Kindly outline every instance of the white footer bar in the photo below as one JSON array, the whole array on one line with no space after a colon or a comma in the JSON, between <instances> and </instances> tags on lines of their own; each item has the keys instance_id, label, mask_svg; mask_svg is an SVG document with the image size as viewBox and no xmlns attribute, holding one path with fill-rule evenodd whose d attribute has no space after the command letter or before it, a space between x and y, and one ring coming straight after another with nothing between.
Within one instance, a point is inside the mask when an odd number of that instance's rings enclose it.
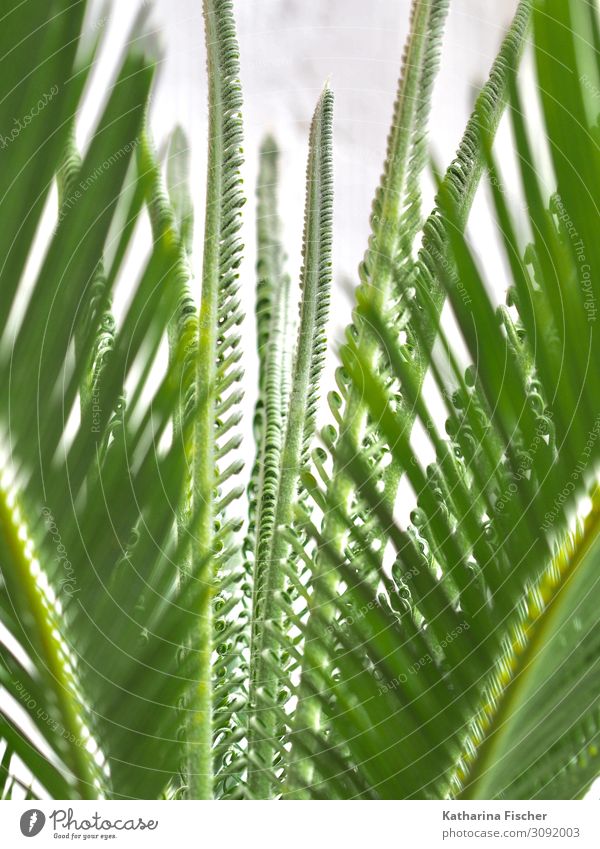
<instances>
[{"instance_id":1,"label":"white footer bar","mask_svg":"<svg viewBox=\"0 0 600 849\"><path fill-rule=\"evenodd\" d=\"M111 845L122 847L204 848L283 849L387 849L409 847L504 847L510 849L525 847L570 847L574 849L598 849L600 845L600 804L589 798L582 802L360 802L57 802L0 802L0 847L22 846Z\"/></svg>"}]
</instances>

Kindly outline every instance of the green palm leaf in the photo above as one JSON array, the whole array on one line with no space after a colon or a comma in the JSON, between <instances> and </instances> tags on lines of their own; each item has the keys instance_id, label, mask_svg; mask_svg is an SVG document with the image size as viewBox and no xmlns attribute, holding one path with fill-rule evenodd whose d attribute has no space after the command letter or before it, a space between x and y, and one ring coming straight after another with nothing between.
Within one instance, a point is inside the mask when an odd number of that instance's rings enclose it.
<instances>
[{"instance_id":1,"label":"green palm leaf","mask_svg":"<svg viewBox=\"0 0 600 849\"><path fill-rule=\"evenodd\" d=\"M72 179L64 181L58 224L16 333L10 314L16 287L4 286L2 378L4 433L10 432L11 456L3 478L2 541L2 621L12 640L3 646L2 683L37 728L37 738L6 716L3 734L45 791L59 798L105 794L154 798L177 771L179 760L177 699L186 679L166 671L190 627L189 614L173 600L176 574L168 563L175 553L161 495L176 504L183 482L183 465L178 446L157 455L156 446L169 422L175 394L169 375L155 391L151 410L138 407L139 388L130 381L132 410L124 409L125 384L141 348L152 362L174 301L162 283L176 260L165 238L157 242L120 326L109 332L110 345L98 341L106 337L105 317L118 266L113 263L108 277L98 276L111 223L120 213L120 193L132 171L153 71L150 60L134 52L125 59L88 150L80 161L74 152L68 161ZM27 195L42 199L60 165L61 142L66 145L86 69L77 69L70 51L59 51L63 83L38 122L25 127L17 155L48 132L51 108L56 114L57 147L29 160L23 170L31 187L27 190L15 183L3 195L6 215L18 223L19 205ZM92 417L85 416L73 437L65 440L66 417L91 366ZM83 4L60 14L55 3L53 25L43 27L51 61L58 41L71 42L57 21L76 27ZM12 270L17 281L32 238L28 227L13 233ZM16 89L21 100L6 107L23 113L32 94L25 81ZM45 18L49 4L34 4L31 11ZM27 68L30 48L24 41L20 65Z\"/></svg>"},{"instance_id":2,"label":"green palm leaf","mask_svg":"<svg viewBox=\"0 0 600 849\"><path fill-rule=\"evenodd\" d=\"M459 205L465 221L482 172L483 157L478 140L480 126L485 126L493 135L503 111L506 95L508 69L514 65L521 51L530 11L530 3L521 3L517 9L514 20L485 86L480 95L455 160L447 171L446 184ZM410 338L405 357L410 360L416 395L420 393L445 296L436 281L435 264L445 251L439 212L437 208L424 225L423 244L416 266L409 254L404 254L405 293L398 302L381 295L381 279L375 276L373 284L363 286L362 297L400 316L400 327L411 333L410 317L410 287L415 285L428 309L423 321L428 321L427 331L418 338ZM356 491L347 470L347 443L343 454L335 448L337 430L323 432L324 439L332 446L334 457L333 475L325 482L328 491L324 501L325 519L322 537L338 549L338 557L345 554L347 533L355 522L361 524L373 513L370 505L356 503ZM303 683L299 692L300 705L295 718L294 739L298 739L308 729L319 728L318 701L308 696L315 689L328 688L327 682L319 679L323 669L332 670L323 646L323 634L331 633L331 623L323 630L323 624L309 618L306 630L307 649L303 665ZM345 400L344 418L339 421L339 439L354 446L354 450L368 451L383 469L381 439L376 426L365 429L368 423L364 389L361 381L348 381L346 376L342 389ZM310 606L321 614L329 609L332 622L337 615L329 600L337 594L338 577L328 562L323 569L325 578L316 577ZM368 320L362 322L364 341L351 327L347 334L350 350L356 347L361 366L371 372L378 361L378 349ZM312 767L301 742L302 752L292 752L292 788L311 782ZM407 467L394 456L392 462L383 473L385 498L391 511L401 470ZM348 545L357 545L357 551L349 550L351 558L361 559L361 553L373 532L383 541L389 536L385 526L364 527L357 540L350 539ZM402 424L402 431L408 439L414 418L414 406L405 404L405 419ZM387 155L394 163L393 151ZM357 429L360 420L362 435Z\"/></svg>"},{"instance_id":3,"label":"green palm leaf","mask_svg":"<svg viewBox=\"0 0 600 849\"><path fill-rule=\"evenodd\" d=\"M409 530L402 530L380 491L377 464L355 453L351 438L343 434L339 454L377 528L371 537L346 518L347 532L359 542L348 561L314 525L310 530L344 591L329 601L338 613L333 632L322 629L322 641L331 643L331 677L327 687L314 674L310 679L326 718L323 739L303 749L306 735L298 728L295 758L310 758L313 768L311 794L395 798L460 796L467 798L581 796L597 773L597 694L593 686L598 628L591 606L596 579L596 504L583 529L567 539L569 511L588 490L597 452L597 417L592 400L596 377L587 365L593 351L593 284L582 286L579 234L594 220L593 198L572 193L573 173L587 174L586 186L594 184L595 153L588 149L593 130L584 97L555 80L543 107L559 193L550 212L538 182L516 89L511 99L516 139L535 240L527 255L536 277L515 259L523 254L509 234L516 232L495 176L496 199L515 274L514 311L496 310L465 237L462 199L445 180L439 195L442 240L430 263L450 302L473 365L464 373L442 326L440 336L449 371L434 357L431 370L448 410L447 441L421 395L418 371L397 344L391 316L365 292L358 308L375 332L395 381L390 385L353 339L341 354L350 379L367 403L373 423L415 491L417 503ZM581 37L567 4L550 4L552 13L535 9L537 71L547 93L553 67L570 68L569 80L578 78L574 40ZM439 313L426 278L415 282L421 297L409 306L409 321L420 350L426 350ZM424 469L410 447L406 409L418 416L435 450L436 461ZM395 558L390 577L383 569L372 536L383 535L392 542ZM566 108L581 132L559 134L551 127L557 110ZM576 349L563 376L558 367L563 351ZM490 127L478 121L484 150L490 146ZM590 242L585 261L595 268L595 244Z\"/></svg>"},{"instance_id":4,"label":"green palm leaf","mask_svg":"<svg viewBox=\"0 0 600 849\"><path fill-rule=\"evenodd\" d=\"M86 4L77 0L31 0L5 13L0 38L2 77L0 156L0 631L0 797L53 798L569 799L582 797L600 772L599 627L597 611L600 433L597 318L599 139L600 32L595 6L580 0L521 0L452 163L439 183L433 213L422 222L420 186L427 157L427 123L448 1L415 0L382 177L373 203L370 239L329 402L330 421L315 444L332 276L332 92L323 90L311 125L298 323L290 314L291 292L278 209L279 153L272 137L262 145L258 192L256 322L259 371L254 463L241 483L242 355L242 130L239 56L231 0L205 0L209 127L204 253L198 306L194 298L193 206L187 138L179 128L168 138L166 168L154 150L147 120L155 60L147 38L124 54L86 150L76 148L78 112L98 43L84 49ZM510 286L501 304L468 234L471 205L485 169ZM525 110L518 65L530 24L542 128ZM494 139L507 102L519 185L503 185L508 155ZM124 279L125 257L145 217L153 238L133 280ZM59 188L55 231L47 234L41 263L31 262L53 183ZM113 309L115 288L128 289L123 309ZM527 214L517 213L511 188L523 195ZM411 490L410 516L397 494ZM414 424L424 449L415 450Z\"/></svg>"},{"instance_id":5,"label":"green palm leaf","mask_svg":"<svg viewBox=\"0 0 600 849\"><path fill-rule=\"evenodd\" d=\"M279 706L281 688L284 682L279 631L284 607L286 579L283 567L290 555L290 543L281 528L289 528L293 522L301 471L306 464L314 431L320 378L324 360L326 323L328 316L331 279L332 172L332 124L333 94L326 87L316 108L310 131L299 327L288 400L280 377L286 366L285 342L286 292L276 293L278 302L274 308L273 347L265 363L266 385L264 438L261 465L264 470L259 493L256 550L254 561L253 632L250 665L250 683L249 790L252 795L271 797L271 769L281 710Z\"/></svg>"}]
</instances>

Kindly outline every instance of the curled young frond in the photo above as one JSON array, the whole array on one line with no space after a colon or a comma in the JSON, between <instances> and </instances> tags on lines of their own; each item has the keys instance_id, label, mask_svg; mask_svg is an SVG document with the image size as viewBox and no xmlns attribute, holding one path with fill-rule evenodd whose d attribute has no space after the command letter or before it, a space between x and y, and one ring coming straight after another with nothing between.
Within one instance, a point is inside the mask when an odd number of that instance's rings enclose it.
<instances>
[{"instance_id":1,"label":"curled young frond","mask_svg":"<svg viewBox=\"0 0 600 849\"><path fill-rule=\"evenodd\" d=\"M168 285L175 287L177 302L177 309L169 324L169 357L173 378L179 385L181 398L175 424L175 438L180 438L184 421L195 405L195 371L197 352L198 318L190 287L192 275L188 258L193 218L186 202L187 190L187 174L185 161L178 160L186 145L185 135L182 130L175 131L173 144L180 147L172 151L171 163L178 162L177 166L171 165L171 180L178 180L168 196L147 125L137 150L140 179L146 188L150 218L154 240L167 239L177 246L178 262L170 272ZM172 204L171 195L175 198L176 207Z\"/></svg>"},{"instance_id":2,"label":"curled young frond","mask_svg":"<svg viewBox=\"0 0 600 849\"><path fill-rule=\"evenodd\" d=\"M410 264L404 268L410 272L399 303L394 300L384 280L391 279L389 270L373 277L373 269L391 261L391 254L383 249L385 243L400 237L383 229L384 241L377 241L374 231L366 261L361 268L361 286L355 325L348 329L349 346L345 352L360 363L363 371L372 372L382 360L377 339L365 317L365 307L380 310L397 319L400 310L403 325L410 333L404 356L418 396L425 376L444 296L433 274L429 274L426 285L416 287L417 297L413 297L416 273L423 279L431 255L444 256L444 236L437 205L424 226L422 246L416 268ZM323 538L344 558L349 528L356 517L361 522L366 508L358 500L355 486L347 470L347 450L358 452L375 451L373 474L382 476L382 495L390 512L393 506L403 466L395 456L385 469L379 466L388 439L375 424L370 426L363 381L349 380L343 410L332 411L339 421L324 438L333 448L333 472L328 483L328 506L323 526ZM531 2L521 2L489 77L481 93L455 159L447 171L444 183L466 216L482 173L483 153L477 127L484 122L492 135L505 108L509 77L521 51L531 9ZM324 646L323 629L311 614L306 625L306 653L302 677L320 679L323 668L332 663ZM320 569L317 557L312 605L327 619L327 609L333 619L337 613L328 600L335 597L339 580L335 568ZM319 686L307 680L299 689L299 705L294 722L295 740L300 729L319 728L320 707L305 695ZM291 788L309 785L311 773L310 758L295 756L292 748ZM408 440L416 408L393 396L390 400L392 408L402 414L401 434ZM416 44L426 38L428 18L417 2L410 39ZM379 188L375 203L375 227L380 227L385 212L383 188ZM430 43L432 68L436 62L436 37ZM387 535L386 526L381 524L379 547ZM391 149L384 171L384 187L390 167ZM344 440L344 459L339 454L337 444ZM426 313L427 323L417 321L422 310ZM390 382L391 392L398 392L397 385ZM426 326L426 332L418 333L421 324Z\"/></svg>"},{"instance_id":3,"label":"curled young frond","mask_svg":"<svg viewBox=\"0 0 600 849\"><path fill-rule=\"evenodd\" d=\"M242 245L239 235L243 198L240 169L243 160L242 147L241 88L239 78L239 54L231 0L205 0L204 7L209 89L209 149L203 268L196 373L196 398L192 471L192 572L206 587L197 634L191 648L197 663L197 686L190 700L188 792L192 798L211 798L214 785L213 744L213 694L212 661L215 636L213 627L215 583L220 570L226 567L231 552L227 536L218 538L217 523L228 528L226 513L229 504L243 493L243 488L233 485L232 480L241 470L243 463L238 459L226 466L226 455L231 444L230 428L243 393L239 386L243 374L237 329L243 317L238 291L238 270L241 259Z\"/></svg>"},{"instance_id":4,"label":"curled young frond","mask_svg":"<svg viewBox=\"0 0 600 849\"><path fill-rule=\"evenodd\" d=\"M253 618L250 682L249 792L255 797L270 797L273 791L273 763L280 710L278 698L282 686L281 645L278 631L282 617L285 580L283 567L290 554L289 540L282 531L292 524L298 499L301 473L307 463L315 426L316 407L325 353L325 328L328 317L331 281L331 245L333 192L332 175L332 124L333 94L326 87L318 103L310 129L299 327L290 384L289 406L285 416L281 416L281 373L286 367L285 346L274 349L275 362L270 362L269 383L267 387L267 414L263 448L263 464L260 491L254 573ZM285 340L285 317L271 341L274 345Z\"/></svg>"}]
</instances>

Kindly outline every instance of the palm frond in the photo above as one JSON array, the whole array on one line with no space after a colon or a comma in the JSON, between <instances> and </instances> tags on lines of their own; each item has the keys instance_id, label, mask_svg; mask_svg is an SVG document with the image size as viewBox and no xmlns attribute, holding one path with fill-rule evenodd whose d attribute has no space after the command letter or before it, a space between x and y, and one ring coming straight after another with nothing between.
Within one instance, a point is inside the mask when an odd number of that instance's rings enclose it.
<instances>
[{"instance_id":1,"label":"palm frond","mask_svg":"<svg viewBox=\"0 0 600 849\"><path fill-rule=\"evenodd\" d=\"M500 189L496 167L492 181L516 286L510 310L496 308L465 236L461 197L446 180L440 188L438 221L443 249L432 255L431 269L448 298L473 365L464 371L443 326L439 328L442 356L431 359L431 370L447 409L447 437L441 434L411 362L398 347L391 316L363 292L359 307L379 341L380 353L395 377L392 386L352 339L341 355L349 378L363 396L380 435L409 480L417 501L409 529L403 530L381 490L381 473L371 460L356 453L351 439L342 436L339 455L381 535L392 542L395 561L389 576L369 538L350 520L344 526L359 543L348 560L313 526L310 531L344 591L328 601L339 613L332 630L320 632L332 645L329 686L309 696L322 704L326 733L314 749L295 743L296 757L309 756L314 771L310 793L386 797L539 798L581 796L597 773L598 700L593 684L599 627L590 605L596 580L597 496L592 492L592 509L584 528L567 540L569 516L589 488L597 462L597 415L592 399L597 378L587 365L594 348L594 283L582 278L579 237L597 214L591 192L573 194L573 174L584 170L586 188L596 183L597 156L589 144L595 121L589 122L592 102L549 75L559 66L570 80L578 79L581 54L572 47L580 36L571 4L549 3L535 12L535 48L540 89L553 94L542 101L558 191L550 206L541 188L511 68L511 111L534 239L526 255L535 275L529 273L513 235L516 229ZM410 305L410 326L421 349L427 347L439 314L425 279L416 287L421 297ZM424 469L411 448L404 407L415 411L435 451L435 462ZM559 134L556 113L568 108L580 131ZM490 127L478 120L481 152L492 146ZM557 367L565 352L579 346L563 377ZM595 267L597 245L584 242L590 267ZM323 678L308 679L316 691Z\"/></svg>"},{"instance_id":2,"label":"palm frond","mask_svg":"<svg viewBox=\"0 0 600 849\"><path fill-rule=\"evenodd\" d=\"M388 538L386 525L370 528L368 524L372 511L369 504L360 505L355 487L347 468L348 443L371 458L373 463L380 464L385 452L386 437L377 433L377 418L368 428L368 412L362 382L349 380L347 373L343 379L344 413L331 409L339 424L322 433L333 454L333 470L326 483L325 512L322 537L338 551L337 559L346 555L359 560L366 544L371 546L373 534L379 537L380 552L375 558L382 561L384 540ZM444 298L443 290L436 281L435 264L445 253L443 229L440 225L440 210L436 207L424 225L422 245L416 265L405 255L403 272L406 276L400 301L382 297L380 284L363 286L358 295L364 301L373 302L393 316L400 329L406 329L409 335L404 357L409 362L417 396L422 386ZM520 4L488 79L479 96L456 157L447 172L445 185L455 200L465 221L482 172L484 159L480 138L481 126L494 135L505 106L509 70L515 66L521 51L530 13L530 2ZM325 645L339 614L329 600L337 595L339 577L329 561L322 570L323 578L316 572L313 578L314 587L310 608L319 612L317 618L310 616L305 627L306 646L294 728L294 739L307 729L317 730L320 725L318 700L308 697L316 689L328 687L323 671L333 672ZM381 359L369 320L361 320L360 309L356 319L363 332L352 327L347 332L348 345L341 357L345 365L350 350L371 373ZM383 491L389 512L393 506L402 467L393 455L389 467L382 463ZM310 784L312 769L306 755L292 750L292 787ZM409 319L426 304L427 334L415 340ZM401 433L409 436L415 412L414 405L401 403L403 414ZM364 527L357 542L347 538L355 517ZM324 615L332 620L323 632L323 623L318 621ZM342 453L336 447L338 440L346 443ZM390 390L397 391L391 374Z\"/></svg>"},{"instance_id":3,"label":"palm frond","mask_svg":"<svg viewBox=\"0 0 600 849\"><path fill-rule=\"evenodd\" d=\"M202 292L199 320L197 371L197 405L194 424L192 499L192 574L203 586L202 602L198 614L198 633L191 646L196 662L196 691L190 701L188 793L194 798L211 798L214 786L213 745L213 710L212 661L215 644L213 610L217 572L226 566L231 529L225 511L230 502L244 493L242 487L231 487L231 478L241 471L241 460L223 468L220 449L229 438L229 423L242 396L239 339L236 329L242 319L238 288L238 272L242 247L239 235L243 199L239 170L242 160L241 88L239 81L239 57L231 0L204 0L209 87L209 151ZM228 590L222 575L219 585L220 597Z\"/></svg>"},{"instance_id":4,"label":"palm frond","mask_svg":"<svg viewBox=\"0 0 600 849\"><path fill-rule=\"evenodd\" d=\"M257 340L259 375L254 424L256 455L245 486L239 485L242 405L241 293L242 124L238 50L231 0L204 0L209 96L209 143L202 285L199 309L193 296L193 210L187 139L179 128L168 138L166 168L154 151L147 118L156 57L150 39L130 39L87 145L77 150L78 114L99 40L84 32L85 1L27 0L27 12L7 10L0 33L0 126L15 128L0 137L0 459L0 798L274 798L395 799L580 798L600 772L600 706L597 689L600 630L595 600L600 549L598 316L600 245L598 240L600 36L596 7L581 0L521 0L457 151L438 187L433 213L422 223L420 186L427 157L427 123L448 1L414 0L384 169L373 205L370 237L329 403L331 419L314 445L332 277L332 92L323 90L311 124L298 322L290 314L291 293L277 202L279 153L271 137L263 143L258 186ZM502 304L469 236L468 218L485 169L510 286ZM518 65L532 19L532 55L542 126L526 110ZM507 153L494 139L507 102L515 149L514 185L503 185ZM147 218L153 238L133 280L125 256ZM232 508L247 493L247 522ZM134 24L135 36L145 31L145 8ZM513 188L527 204L517 212ZM59 208L47 205L56 186ZM39 262L31 246L44 243Z\"/></svg>"},{"instance_id":5,"label":"palm frond","mask_svg":"<svg viewBox=\"0 0 600 849\"><path fill-rule=\"evenodd\" d=\"M181 498L183 464L180 449L156 450L171 417L174 393L169 374L156 389L150 409L141 407L133 367L142 349L152 362L174 303L162 285L175 261L172 246L163 238L157 242L128 307L107 348L102 341L108 329L102 324L121 262L113 257L107 277L99 276L112 226L122 213L121 192L131 171L153 75L152 60L134 50L125 58L91 142L80 161L74 150L69 160L69 180L64 180L57 225L18 326L13 323L13 301L22 296L16 285L3 288L3 303L2 399L4 442L10 432L11 456L3 477L2 622L12 639L3 642L2 683L12 691L28 722L4 718L2 734L45 792L57 798L101 795L155 797L179 768L177 700L185 685L185 666L180 676L167 672L191 626L188 612L174 602L176 571L168 566L174 554L171 525L161 495L175 505ZM29 159L23 170L30 188L13 183L3 196L6 213L14 222L24 193L43 200L61 163L62 145L67 145L86 71L73 62L83 4L31 4L31 13L56 15L51 26L42 26L53 63L60 54L63 83L39 120L25 127L18 155L37 137L48 133L51 109L56 112L58 144ZM76 404L85 377L91 373L91 417L82 415L74 433L67 435L67 417ZM13 234L14 275L17 282L32 239L29 227L18 227ZM9 108L26 111L31 93L26 74L21 73L20 101ZM130 234L129 223L117 240L122 257ZM127 383L133 404L127 411L123 404ZM27 38L19 62L28 68ZM55 51L62 38L73 50Z\"/></svg>"},{"instance_id":6,"label":"palm frond","mask_svg":"<svg viewBox=\"0 0 600 849\"><path fill-rule=\"evenodd\" d=\"M274 346L266 363L266 416L263 439L254 570L253 627L250 666L249 790L252 795L269 797L273 791L272 763L280 717L279 696L284 679L279 631L285 603L286 578L283 568L291 552L288 539L281 529L290 527L293 522L301 471L306 465L314 432L320 379L326 347L325 336L329 308L331 277L332 200L332 124L333 94L326 87L317 105L310 130L299 326L288 400L282 385L282 376L285 372L285 290L280 294L274 312L276 323L271 340Z\"/></svg>"}]
</instances>

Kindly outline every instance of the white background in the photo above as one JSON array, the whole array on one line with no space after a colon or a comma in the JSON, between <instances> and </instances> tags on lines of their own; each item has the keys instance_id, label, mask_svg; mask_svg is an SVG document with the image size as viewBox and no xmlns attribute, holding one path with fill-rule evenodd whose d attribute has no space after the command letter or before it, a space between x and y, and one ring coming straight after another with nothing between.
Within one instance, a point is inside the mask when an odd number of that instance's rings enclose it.
<instances>
[{"instance_id":1,"label":"white background","mask_svg":"<svg viewBox=\"0 0 600 849\"><path fill-rule=\"evenodd\" d=\"M372 198L380 176L410 12L410 0L237 0L234 4L239 33L244 103L246 164L243 171L248 201L245 211L245 261L242 269L243 299L249 319L244 332L249 352L253 349L254 245L254 193L260 141L268 130L275 134L282 152L280 202L290 274L297 281L300 265L307 135L311 114L323 83L328 79L336 97L335 126L334 291L331 334L332 350L351 314L348 287L356 284L358 265L366 249ZM163 48L152 114L152 129L159 148L175 125L182 124L190 140L193 195L196 213L194 274L200 277L207 131L207 89L201 0L155 0L149 27ZM472 105L476 86L484 81L518 0L452 0L432 116L431 139L436 158L443 166L449 163L459 142ZM100 0L94 0L91 7L98 32L104 35L102 58L80 125L80 140L85 141L142 0L119 0L108 18ZM480 254L490 254L493 284L502 288L501 267L494 248L490 215L474 212L474 240ZM254 385L253 357L247 357L249 386ZM425 212L431 204L432 192L428 191ZM483 196L476 203L484 211Z\"/></svg>"}]
</instances>

